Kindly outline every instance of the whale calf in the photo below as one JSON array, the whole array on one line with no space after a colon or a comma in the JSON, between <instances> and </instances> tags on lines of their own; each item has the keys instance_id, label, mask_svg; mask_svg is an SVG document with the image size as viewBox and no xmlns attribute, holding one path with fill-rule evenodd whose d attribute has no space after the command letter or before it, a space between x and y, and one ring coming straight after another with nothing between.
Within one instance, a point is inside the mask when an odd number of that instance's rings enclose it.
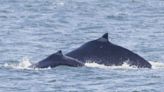
<instances>
[{"instance_id":1,"label":"whale calf","mask_svg":"<svg viewBox=\"0 0 164 92\"><path fill-rule=\"evenodd\" d=\"M72 66L73 67L84 66L84 64L76 59L63 55L61 50L59 50L59 51L49 56L43 60L37 63L30 66L30 67L35 68L46 68L51 67L51 68L61 65Z\"/></svg>"},{"instance_id":2,"label":"whale calf","mask_svg":"<svg viewBox=\"0 0 164 92\"><path fill-rule=\"evenodd\" d=\"M71 57L74 58L75 58L84 63L89 62L94 62L99 64L103 64L109 66L110 66L114 65L119 66L126 62L127 63L131 66L135 66L139 68L150 68L153 66L150 63L143 58L137 54L123 47L116 45L112 43L108 40L108 33L105 33L103 36L95 40L90 41L86 43L78 48L72 51L67 53L66 55Z\"/></svg>"}]
</instances>

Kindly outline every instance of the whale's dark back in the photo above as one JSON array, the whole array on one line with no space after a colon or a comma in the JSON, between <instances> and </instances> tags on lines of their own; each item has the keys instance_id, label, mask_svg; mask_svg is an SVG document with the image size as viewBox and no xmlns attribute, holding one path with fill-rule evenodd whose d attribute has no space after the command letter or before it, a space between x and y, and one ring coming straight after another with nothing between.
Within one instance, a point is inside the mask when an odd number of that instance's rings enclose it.
<instances>
[{"instance_id":1,"label":"whale's dark back","mask_svg":"<svg viewBox=\"0 0 164 92\"><path fill-rule=\"evenodd\" d=\"M136 54L129 50L120 46L113 44L108 41L104 41L94 40L92 41L91 41L72 51L66 54L66 55L77 59L85 63L88 62L95 62L99 64L110 65L121 65L125 62L126 62L130 65L132 65L136 66L140 68L144 67L149 68L151 68L151 64L149 63L143 58L137 54Z\"/></svg>"},{"instance_id":2,"label":"whale's dark back","mask_svg":"<svg viewBox=\"0 0 164 92\"><path fill-rule=\"evenodd\" d=\"M58 52L51 55L37 63L31 66L31 67L38 68L42 68L53 67L51 68L58 66L63 65L75 67L82 66L84 66L84 64L78 60L67 56L63 55L61 51L58 51Z\"/></svg>"}]
</instances>

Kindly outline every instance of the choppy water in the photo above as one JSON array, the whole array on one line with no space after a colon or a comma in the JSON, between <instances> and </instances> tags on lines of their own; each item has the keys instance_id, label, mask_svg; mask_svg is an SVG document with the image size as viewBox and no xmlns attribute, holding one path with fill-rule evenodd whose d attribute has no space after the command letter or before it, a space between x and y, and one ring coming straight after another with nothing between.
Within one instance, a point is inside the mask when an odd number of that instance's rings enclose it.
<instances>
[{"instance_id":1,"label":"choppy water","mask_svg":"<svg viewBox=\"0 0 164 92\"><path fill-rule=\"evenodd\" d=\"M3 92L163 92L164 88L164 0L0 0L0 72L0 91ZM62 66L52 69L30 69L26 67L32 63L29 62L35 63L60 49L62 49L64 53L68 52L88 41L96 39L106 32L109 32L110 40L114 43L123 46L139 54L152 63L154 69L138 69L130 67L125 64L122 66L114 66L108 67L92 63L93 64L88 64L84 67L78 68Z\"/></svg>"}]
</instances>

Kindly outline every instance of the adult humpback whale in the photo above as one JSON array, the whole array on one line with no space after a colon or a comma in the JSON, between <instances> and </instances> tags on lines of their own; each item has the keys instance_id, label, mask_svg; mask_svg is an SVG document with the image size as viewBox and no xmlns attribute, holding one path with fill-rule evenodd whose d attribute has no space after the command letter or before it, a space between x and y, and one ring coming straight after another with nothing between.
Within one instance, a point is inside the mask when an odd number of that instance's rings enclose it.
<instances>
[{"instance_id":1,"label":"adult humpback whale","mask_svg":"<svg viewBox=\"0 0 164 92\"><path fill-rule=\"evenodd\" d=\"M76 59L63 55L61 50L59 50L59 51L49 56L43 60L35 64L34 64L31 66L29 67L36 68L42 68L53 67L51 68L61 65L72 66L73 67L84 66L84 64Z\"/></svg>"},{"instance_id":2,"label":"adult humpback whale","mask_svg":"<svg viewBox=\"0 0 164 92\"><path fill-rule=\"evenodd\" d=\"M139 68L150 68L152 67L150 63L148 62L143 58L137 54L125 48L114 44L110 42L109 43L108 37L108 33L105 33L101 38L91 41L90 41L86 43L80 47L66 54L66 55L77 59L85 63L88 62L94 62L99 64L103 64L109 66L114 65L118 66L123 64L125 62L129 64L131 66L135 66Z\"/></svg>"}]
</instances>

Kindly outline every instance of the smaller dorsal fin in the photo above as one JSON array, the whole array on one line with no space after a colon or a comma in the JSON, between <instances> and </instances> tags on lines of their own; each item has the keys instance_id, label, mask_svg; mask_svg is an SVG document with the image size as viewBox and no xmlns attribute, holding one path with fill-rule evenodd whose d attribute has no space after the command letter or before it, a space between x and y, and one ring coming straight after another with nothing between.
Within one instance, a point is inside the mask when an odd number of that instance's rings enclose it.
<instances>
[{"instance_id":1,"label":"smaller dorsal fin","mask_svg":"<svg viewBox=\"0 0 164 92\"><path fill-rule=\"evenodd\" d=\"M63 54L61 50L60 50L55 53L58 55L63 56Z\"/></svg>"},{"instance_id":2,"label":"smaller dorsal fin","mask_svg":"<svg viewBox=\"0 0 164 92\"><path fill-rule=\"evenodd\" d=\"M98 41L107 42L108 40L108 33L105 33L103 36L98 39Z\"/></svg>"}]
</instances>

